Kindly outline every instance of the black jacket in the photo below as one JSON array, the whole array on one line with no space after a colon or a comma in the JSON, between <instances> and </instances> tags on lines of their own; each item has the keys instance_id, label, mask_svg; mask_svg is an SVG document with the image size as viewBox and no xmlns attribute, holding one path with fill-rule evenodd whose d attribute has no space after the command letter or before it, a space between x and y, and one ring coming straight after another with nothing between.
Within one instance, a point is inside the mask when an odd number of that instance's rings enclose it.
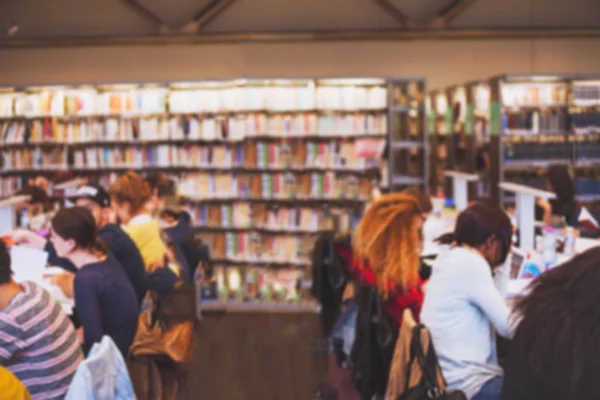
<instances>
[{"instance_id":1,"label":"black jacket","mask_svg":"<svg viewBox=\"0 0 600 400\"><path fill-rule=\"evenodd\" d=\"M350 357L352 365L352 380L362 399L369 400L375 395L384 396L386 391L389 374L398 334L398 327L383 309L381 299L375 287L362 284L356 284L356 301L358 305L358 311L356 324L355 339Z\"/></svg>"},{"instance_id":2,"label":"black jacket","mask_svg":"<svg viewBox=\"0 0 600 400\"><path fill-rule=\"evenodd\" d=\"M139 250L133 241L118 225L112 224L107 224L97 232L97 235L106 242L108 249L123 268L133 288L140 305L145 295L147 288L145 269L145 265ZM54 248L50 241L48 241L45 248L49 255L48 262L52 265L61 267L72 272L77 272L77 269L70 260L58 257Z\"/></svg>"},{"instance_id":3,"label":"black jacket","mask_svg":"<svg viewBox=\"0 0 600 400\"><path fill-rule=\"evenodd\" d=\"M200 262L206 263L210 263L210 250L205 244L195 238L195 232L186 219L180 219L175 226L164 229L164 232L167 236L167 241L175 246L179 261L186 267L185 278L189 280L193 279L196 268Z\"/></svg>"}]
</instances>

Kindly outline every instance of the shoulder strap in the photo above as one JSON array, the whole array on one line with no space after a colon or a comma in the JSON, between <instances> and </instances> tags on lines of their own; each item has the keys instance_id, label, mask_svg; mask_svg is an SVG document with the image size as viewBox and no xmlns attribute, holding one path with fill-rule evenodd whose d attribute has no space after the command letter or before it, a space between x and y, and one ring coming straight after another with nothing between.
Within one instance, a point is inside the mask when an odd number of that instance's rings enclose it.
<instances>
[{"instance_id":1,"label":"shoulder strap","mask_svg":"<svg viewBox=\"0 0 600 400\"><path fill-rule=\"evenodd\" d=\"M426 387L427 390L430 397L434 399L439 398L443 393L443 389L440 388L437 383L437 369L438 371L437 358L433 349L433 345L430 337L430 341L427 354L425 354L422 346L421 333L425 328L423 324L418 324L413 330L413 337L411 343L411 357L414 354L421 368L422 374L422 381Z\"/></svg>"}]
</instances>

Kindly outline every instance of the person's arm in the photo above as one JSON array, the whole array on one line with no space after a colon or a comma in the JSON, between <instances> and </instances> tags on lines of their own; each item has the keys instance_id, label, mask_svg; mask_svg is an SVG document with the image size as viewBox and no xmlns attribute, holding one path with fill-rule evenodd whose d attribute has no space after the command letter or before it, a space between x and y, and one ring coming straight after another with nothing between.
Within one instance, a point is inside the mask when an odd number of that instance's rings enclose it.
<instances>
[{"instance_id":1,"label":"person's arm","mask_svg":"<svg viewBox=\"0 0 600 400\"><path fill-rule=\"evenodd\" d=\"M543 211L542 222L546 224L549 223L552 217L552 206L550 202L546 199L538 198L537 202L536 203Z\"/></svg>"},{"instance_id":2,"label":"person's arm","mask_svg":"<svg viewBox=\"0 0 600 400\"><path fill-rule=\"evenodd\" d=\"M102 322L102 316L99 302L97 286L100 282L95 282L91 276L84 275L80 273L76 277L74 283L75 306L78 319L83 327L84 337L84 352L87 354L93 344L101 341L103 335Z\"/></svg>"},{"instance_id":3,"label":"person's arm","mask_svg":"<svg viewBox=\"0 0 600 400\"><path fill-rule=\"evenodd\" d=\"M510 319L510 311L503 298L495 285L490 271L486 264L477 264L468 269L470 275L464 278L468 279L467 286L467 292L472 303L482 310L498 333L503 337L507 338L511 338L514 332Z\"/></svg>"},{"instance_id":4,"label":"person's arm","mask_svg":"<svg viewBox=\"0 0 600 400\"><path fill-rule=\"evenodd\" d=\"M511 254L507 258L506 262L502 265L496 268L494 272L494 283L496 288L502 297L505 297L508 291L508 283L510 278Z\"/></svg>"}]
</instances>

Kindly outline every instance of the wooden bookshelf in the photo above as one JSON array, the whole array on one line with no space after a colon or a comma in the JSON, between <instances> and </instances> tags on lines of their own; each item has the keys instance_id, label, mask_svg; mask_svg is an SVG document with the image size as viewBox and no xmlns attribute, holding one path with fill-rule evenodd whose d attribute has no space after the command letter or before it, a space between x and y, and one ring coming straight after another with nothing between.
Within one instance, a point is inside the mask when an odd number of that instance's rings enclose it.
<instances>
[{"instance_id":1,"label":"wooden bookshelf","mask_svg":"<svg viewBox=\"0 0 600 400\"><path fill-rule=\"evenodd\" d=\"M425 82L420 79L351 78L347 79L246 80L182 83L33 87L0 91L0 196L7 196L22 186L27 177L70 171L75 177L90 177L108 185L126 170L162 170L176 180L179 193L193 218L196 231L210 246L219 264L237 266L266 266L306 268L315 238L322 233L350 229L357 219L374 183L371 170L382 165L381 151L388 142L390 161L389 186L396 191L408 185L425 183L428 167L425 163L427 151L424 104Z\"/></svg>"}]
</instances>

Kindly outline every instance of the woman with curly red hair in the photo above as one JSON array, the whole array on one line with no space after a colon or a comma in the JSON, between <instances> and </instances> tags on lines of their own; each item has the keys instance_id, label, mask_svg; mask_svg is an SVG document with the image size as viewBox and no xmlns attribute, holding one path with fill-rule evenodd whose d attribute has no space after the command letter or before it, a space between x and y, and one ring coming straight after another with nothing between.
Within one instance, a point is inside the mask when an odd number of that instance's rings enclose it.
<instances>
[{"instance_id":1,"label":"woman with curly red hair","mask_svg":"<svg viewBox=\"0 0 600 400\"><path fill-rule=\"evenodd\" d=\"M399 325L405 308L410 308L415 318L418 318L423 300L422 281L419 275L420 265L420 254L422 247L421 231L424 219L416 197L401 193L393 193L382 196L367 209L358 226L353 239L353 273L359 282L376 287L383 301L383 307L389 316Z\"/></svg>"}]
</instances>

